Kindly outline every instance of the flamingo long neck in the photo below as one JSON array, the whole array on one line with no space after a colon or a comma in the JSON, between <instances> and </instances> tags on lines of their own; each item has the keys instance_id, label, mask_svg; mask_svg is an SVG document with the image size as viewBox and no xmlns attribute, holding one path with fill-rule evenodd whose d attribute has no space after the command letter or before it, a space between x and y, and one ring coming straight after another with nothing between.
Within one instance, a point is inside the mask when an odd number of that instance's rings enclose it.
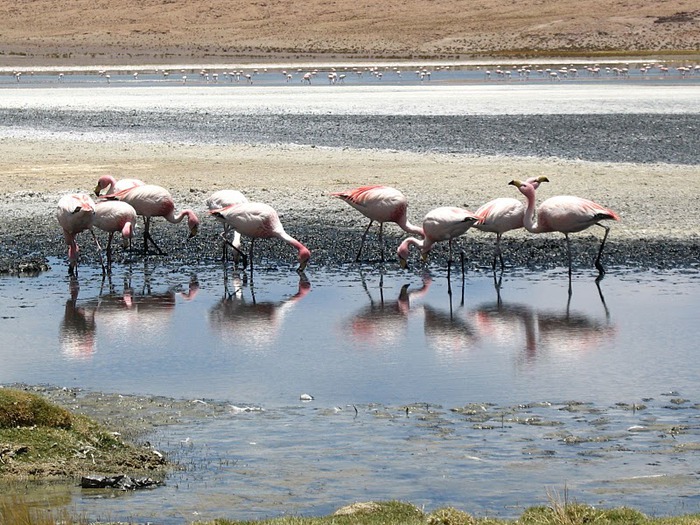
<instances>
[{"instance_id":1,"label":"flamingo long neck","mask_svg":"<svg viewBox=\"0 0 700 525\"><path fill-rule=\"evenodd\" d=\"M425 241L414 237L407 237L401 244L399 251L401 255L405 258L407 258L411 246L416 246L419 250L424 251Z\"/></svg>"},{"instance_id":2,"label":"flamingo long neck","mask_svg":"<svg viewBox=\"0 0 700 525\"><path fill-rule=\"evenodd\" d=\"M408 219L404 217L401 221L397 223L402 229L408 233L415 235L420 235L418 236L425 237L423 229L424 228L414 225L408 221Z\"/></svg>"},{"instance_id":3,"label":"flamingo long neck","mask_svg":"<svg viewBox=\"0 0 700 525\"><path fill-rule=\"evenodd\" d=\"M189 223L190 219L191 221L191 217L195 215L192 210L187 209L182 211L176 215L174 211L169 214L165 217L166 220L174 224L179 223L183 220L183 218L187 217Z\"/></svg>"},{"instance_id":4,"label":"flamingo long neck","mask_svg":"<svg viewBox=\"0 0 700 525\"><path fill-rule=\"evenodd\" d=\"M306 246L302 243L282 230L281 232L277 232L276 236L287 243L292 246L298 251L298 255L299 261L306 260L310 257L310 252Z\"/></svg>"},{"instance_id":5,"label":"flamingo long neck","mask_svg":"<svg viewBox=\"0 0 700 525\"><path fill-rule=\"evenodd\" d=\"M523 225L530 233L540 233L541 229L536 217L535 199L536 201L535 192L535 188L531 186L531 187L524 189L521 188L521 192L527 198L527 207L523 219Z\"/></svg>"}]
</instances>

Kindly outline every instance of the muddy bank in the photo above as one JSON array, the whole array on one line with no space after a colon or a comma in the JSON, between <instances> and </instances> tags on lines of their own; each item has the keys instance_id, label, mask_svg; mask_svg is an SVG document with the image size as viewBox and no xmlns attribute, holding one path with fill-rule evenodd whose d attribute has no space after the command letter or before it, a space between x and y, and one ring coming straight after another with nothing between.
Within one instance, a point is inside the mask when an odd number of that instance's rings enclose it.
<instances>
[{"instance_id":1,"label":"muddy bank","mask_svg":"<svg viewBox=\"0 0 700 525\"><path fill-rule=\"evenodd\" d=\"M367 220L329 193L366 184L385 184L399 188L409 197L409 218L418 223L426 212L438 206L456 205L474 209L492 198L504 196L521 197L509 181L543 174L551 180L537 192L540 199L559 194L584 195L618 212L622 221L613 225L604 256L605 265L638 266L642 268L695 267L700 259L700 217L693 188L700 175L697 165L618 163L514 157L282 145L206 144L84 141L78 136L71 140L8 138L0 139L0 201L6 213L0 239L3 250L0 267L7 271L28 260L40 260L49 256L65 257L66 249L55 216L56 203L63 193L79 191L91 192L100 174L137 178L166 187L173 193L178 208L193 208L203 218L199 236L187 241L186 227L155 220L154 235L166 249L173 264L216 259L219 254L220 226L206 214L204 200L217 189L232 188L241 190L252 200L268 202L279 211L287 231L312 249L312 266L352 262ZM561 234L534 235L519 230L504 237L504 248L510 263L535 269L565 264L565 246ZM494 240L492 235L471 231L461 241L471 265L490 265ZM598 227L573 236L575 265L590 266L603 231ZM294 253L280 241L258 242L257 252L271 264L294 263ZM393 261L393 252L403 236L396 226L385 227L387 257ZM98 263L89 235L83 234L78 241L83 245L82 264ZM373 242L366 255L371 260L379 259L379 247ZM434 263L442 263L447 251L439 248L431 256ZM141 257L139 253L124 254L117 247L115 259Z\"/></svg>"}]
</instances>

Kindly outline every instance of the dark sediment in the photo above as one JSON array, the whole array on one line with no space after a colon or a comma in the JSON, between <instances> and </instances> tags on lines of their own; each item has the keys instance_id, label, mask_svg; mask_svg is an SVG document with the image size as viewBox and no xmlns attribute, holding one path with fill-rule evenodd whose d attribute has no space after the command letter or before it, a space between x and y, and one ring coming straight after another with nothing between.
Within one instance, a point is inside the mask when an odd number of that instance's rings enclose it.
<instances>
[{"instance_id":1,"label":"dark sediment","mask_svg":"<svg viewBox=\"0 0 700 525\"><path fill-rule=\"evenodd\" d=\"M404 151L575 159L597 161L648 163L700 164L700 126L696 114L611 114L411 116L359 115L282 115L219 113L208 112L118 111L82 112L32 109L19 111L0 109L0 121L4 127L39 128L49 132L84 131L127 133L137 140L152 140L169 142L220 143L290 143L315 146L384 149Z\"/></svg>"}]
</instances>

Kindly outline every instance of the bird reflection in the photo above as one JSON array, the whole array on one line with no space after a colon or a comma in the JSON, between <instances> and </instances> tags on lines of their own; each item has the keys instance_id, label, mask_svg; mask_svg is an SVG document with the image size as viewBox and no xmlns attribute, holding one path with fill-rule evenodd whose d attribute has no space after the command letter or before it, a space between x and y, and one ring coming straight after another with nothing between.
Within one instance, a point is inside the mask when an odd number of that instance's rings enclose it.
<instances>
[{"instance_id":1,"label":"bird reflection","mask_svg":"<svg viewBox=\"0 0 700 525\"><path fill-rule=\"evenodd\" d=\"M501 294L501 277L493 279L497 297L495 302L482 304L471 310L470 314L481 336L497 343L513 345L523 345L522 357L525 362L535 361L544 351L560 351L574 354L583 350L594 348L604 341L613 337L616 330L610 319L610 314L600 287L600 282L596 281L597 290L604 312L604 319L571 310L572 293L570 287L565 307L561 312L534 308L528 305L503 301Z\"/></svg>"},{"instance_id":2,"label":"bird reflection","mask_svg":"<svg viewBox=\"0 0 700 525\"><path fill-rule=\"evenodd\" d=\"M311 285L304 272L299 272L299 280L297 290L292 296L280 301L257 301L253 284L248 282L246 274L235 272L229 284L228 273L224 274L224 296L209 312L209 322L213 331L226 341L235 344L240 344L256 348L264 348L270 346L275 340L283 323L284 318L297 302L304 298L311 289Z\"/></svg>"},{"instance_id":3,"label":"bird reflection","mask_svg":"<svg viewBox=\"0 0 700 525\"><path fill-rule=\"evenodd\" d=\"M146 266L144 272L144 283L139 292L131 285L132 276L130 272L123 277L122 287L115 286L110 273L103 279L98 296L79 300L80 285L77 278L71 278L69 284L70 298L66 302L64 314L59 330L59 337L62 354L72 359L83 359L91 357L96 349L96 335L98 326L105 336L123 340L131 333L136 334L141 337L158 335L164 328L164 323L168 321L179 298L189 300L196 296L199 286L196 276L190 278L187 291L179 291L181 286L171 286L163 291L154 291L151 272Z\"/></svg>"},{"instance_id":4,"label":"bird reflection","mask_svg":"<svg viewBox=\"0 0 700 525\"><path fill-rule=\"evenodd\" d=\"M93 309L82 307L77 304L80 286L77 278L71 275L69 284L70 298L66 301L64 315L59 327L59 340L62 353L67 357L73 359L85 359L91 357L95 350L96 325L94 311Z\"/></svg>"},{"instance_id":5,"label":"bird reflection","mask_svg":"<svg viewBox=\"0 0 700 525\"><path fill-rule=\"evenodd\" d=\"M390 343L398 339L406 330L411 300L423 296L427 293L431 283L430 279L424 280L420 289L408 291L410 284L403 284L396 299L386 300L384 294L384 276L381 272L378 289L379 298L375 299L369 289L364 274L360 274L362 286L369 299L369 304L353 315L347 323L351 337L357 341L375 344Z\"/></svg>"}]
</instances>

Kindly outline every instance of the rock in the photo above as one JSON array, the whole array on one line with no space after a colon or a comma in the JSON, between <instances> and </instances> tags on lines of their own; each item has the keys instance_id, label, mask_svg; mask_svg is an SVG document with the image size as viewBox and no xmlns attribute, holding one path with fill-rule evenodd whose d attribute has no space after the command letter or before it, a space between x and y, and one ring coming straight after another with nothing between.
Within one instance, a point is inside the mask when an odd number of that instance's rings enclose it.
<instances>
[{"instance_id":1,"label":"rock","mask_svg":"<svg viewBox=\"0 0 700 525\"><path fill-rule=\"evenodd\" d=\"M95 489L112 488L126 491L133 490L156 487L163 483L149 477L135 478L125 475L117 475L115 476L83 476L81 479L81 488L90 489Z\"/></svg>"}]
</instances>

